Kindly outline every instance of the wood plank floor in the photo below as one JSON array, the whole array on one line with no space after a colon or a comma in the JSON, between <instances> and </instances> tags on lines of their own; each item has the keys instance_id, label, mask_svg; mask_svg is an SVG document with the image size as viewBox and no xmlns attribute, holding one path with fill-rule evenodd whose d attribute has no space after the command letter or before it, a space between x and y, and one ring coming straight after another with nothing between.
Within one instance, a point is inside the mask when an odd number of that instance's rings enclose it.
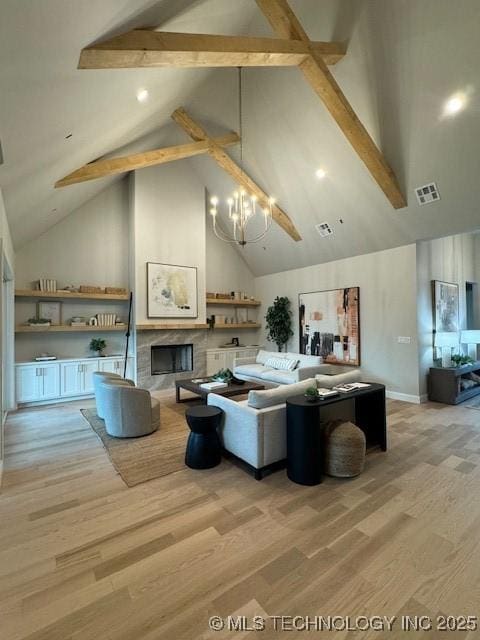
<instances>
[{"instance_id":1,"label":"wood plank floor","mask_svg":"<svg viewBox=\"0 0 480 640\"><path fill-rule=\"evenodd\" d=\"M397 402L389 402L389 451L370 453L364 474L353 480L328 479L319 487L303 487L289 482L283 470L258 482L229 460L209 471L186 470L128 489L114 470L98 438L82 418L78 408L91 402L22 410L8 417L4 479L0 502L0 639L8 640L134 640L278 637L270 623L264 632L216 632L208 630L208 616L248 615L340 615L480 615L480 410L431 404L418 406ZM390 634L371 631L303 632L301 638L390 638L419 637L419 633L401 633L398 624ZM175 406L172 395L162 401L162 420L183 420L184 406ZM479 638L480 632L433 632L429 638Z\"/></svg>"}]
</instances>

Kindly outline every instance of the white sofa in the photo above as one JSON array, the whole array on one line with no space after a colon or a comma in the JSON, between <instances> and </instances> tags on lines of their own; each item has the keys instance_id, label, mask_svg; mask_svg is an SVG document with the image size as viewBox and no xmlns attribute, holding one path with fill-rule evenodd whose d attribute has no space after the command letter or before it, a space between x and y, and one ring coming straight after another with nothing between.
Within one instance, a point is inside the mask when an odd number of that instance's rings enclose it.
<instances>
[{"instance_id":1,"label":"white sofa","mask_svg":"<svg viewBox=\"0 0 480 640\"><path fill-rule=\"evenodd\" d=\"M304 393L307 388L317 384L314 377L302 381L263 391L250 391L247 400L237 402L231 399L212 393L208 395L208 403L224 410L223 422L219 431L224 449L233 454L253 467L256 479L261 479L266 468L286 459L286 398ZM326 419L354 420L353 402L344 402L324 408Z\"/></svg>"},{"instance_id":2,"label":"white sofa","mask_svg":"<svg viewBox=\"0 0 480 640\"><path fill-rule=\"evenodd\" d=\"M331 388L337 385L360 380L361 374L359 369L347 369L337 365L323 364L321 356L311 356L289 352L279 353L260 350L255 358L235 358L233 374L241 380L254 381L262 384L267 388L274 388L280 385L294 384L306 379L316 377L318 387ZM278 369L266 364L271 357L299 362L293 370Z\"/></svg>"}]
</instances>

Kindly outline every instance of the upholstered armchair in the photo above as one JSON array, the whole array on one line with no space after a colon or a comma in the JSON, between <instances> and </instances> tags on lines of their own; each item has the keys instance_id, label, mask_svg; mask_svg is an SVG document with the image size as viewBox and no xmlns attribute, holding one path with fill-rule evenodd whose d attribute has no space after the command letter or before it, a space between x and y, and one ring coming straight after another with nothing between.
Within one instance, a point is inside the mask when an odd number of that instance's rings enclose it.
<instances>
[{"instance_id":1,"label":"upholstered armchair","mask_svg":"<svg viewBox=\"0 0 480 640\"><path fill-rule=\"evenodd\" d=\"M93 373L93 380L97 414L98 418L104 419L104 415L105 413L103 391L101 387L101 383L106 380L108 380L117 384L123 384L129 386L135 386L133 381L126 379L115 373L98 371Z\"/></svg>"},{"instance_id":2,"label":"upholstered armchair","mask_svg":"<svg viewBox=\"0 0 480 640\"><path fill-rule=\"evenodd\" d=\"M115 380L105 379L100 385L104 404L103 405L106 430L109 435L120 438L137 437L150 434L158 429L160 425L160 403L150 395L149 391L124 384L120 384Z\"/></svg>"}]
</instances>

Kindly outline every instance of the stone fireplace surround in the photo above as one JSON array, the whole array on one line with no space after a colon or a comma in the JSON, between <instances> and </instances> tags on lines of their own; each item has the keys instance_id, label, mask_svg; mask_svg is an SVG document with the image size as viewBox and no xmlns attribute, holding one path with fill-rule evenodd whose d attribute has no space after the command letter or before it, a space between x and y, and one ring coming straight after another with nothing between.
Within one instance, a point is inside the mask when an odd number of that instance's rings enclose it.
<instances>
[{"instance_id":1,"label":"stone fireplace surround","mask_svg":"<svg viewBox=\"0 0 480 640\"><path fill-rule=\"evenodd\" d=\"M183 330L173 329L171 330L137 330L136 338L137 348L137 385L142 388L152 390L168 389L173 387L176 379L201 377L206 375L207 330ZM156 345L180 345L193 343L193 371L160 375L151 375L151 346Z\"/></svg>"}]
</instances>

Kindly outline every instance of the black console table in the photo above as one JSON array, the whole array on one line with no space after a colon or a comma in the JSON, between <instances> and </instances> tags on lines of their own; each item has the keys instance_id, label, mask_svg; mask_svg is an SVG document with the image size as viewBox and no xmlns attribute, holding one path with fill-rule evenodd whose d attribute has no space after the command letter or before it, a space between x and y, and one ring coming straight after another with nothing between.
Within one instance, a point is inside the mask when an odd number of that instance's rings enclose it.
<instances>
[{"instance_id":1,"label":"black console table","mask_svg":"<svg viewBox=\"0 0 480 640\"><path fill-rule=\"evenodd\" d=\"M476 384L466 389L461 389L461 382L463 378L470 379L469 373L474 373L480 376L480 361L472 364L455 367L449 367L445 368L439 367L431 367L428 380L428 390L429 400L449 404L455 405L475 396L480 394L480 384Z\"/></svg>"},{"instance_id":2,"label":"black console table","mask_svg":"<svg viewBox=\"0 0 480 640\"><path fill-rule=\"evenodd\" d=\"M322 430L320 426L322 419L322 407L348 401L354 401L355 411L355 423L365 434L368 447L379 446L383 451L387 451L385 385L372 383L367 387L322 400L309 401L303 394L287 399L287 475L294 482L305 485L315 485L320 483L322 478Z\"/></svg>"}]
</instances>

